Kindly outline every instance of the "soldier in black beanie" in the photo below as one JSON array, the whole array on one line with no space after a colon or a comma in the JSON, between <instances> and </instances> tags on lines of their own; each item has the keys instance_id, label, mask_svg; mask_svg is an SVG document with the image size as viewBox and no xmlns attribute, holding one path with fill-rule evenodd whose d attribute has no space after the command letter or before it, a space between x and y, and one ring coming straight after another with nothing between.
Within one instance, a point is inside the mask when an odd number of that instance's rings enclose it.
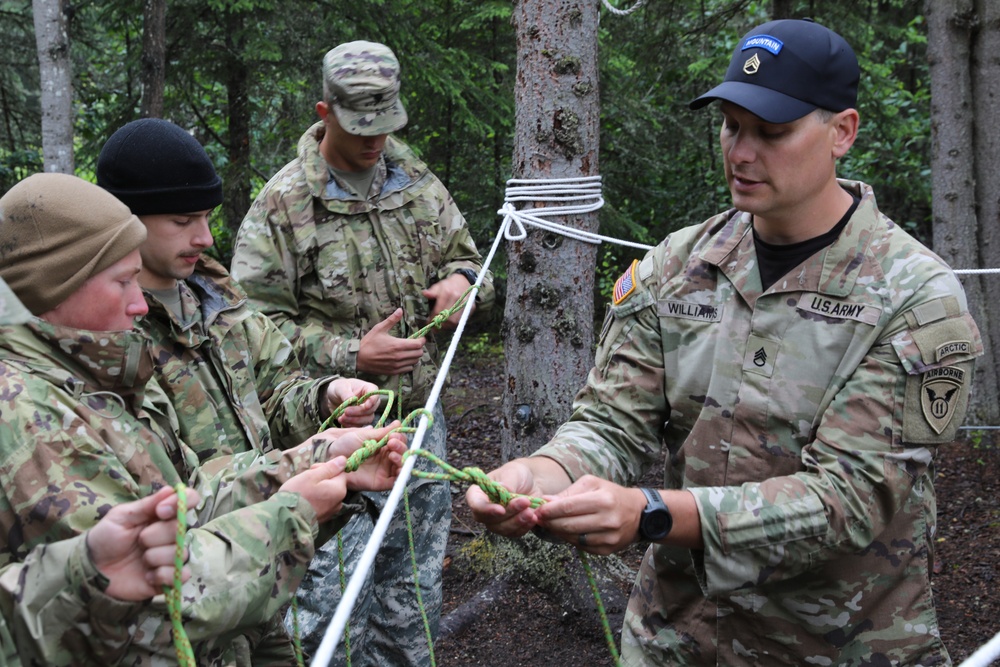
<instances>
[{"instance_id":1,"label":"soldier in black beanie","mask_svg":"<svg viewBox=\"0 0 1000 667\"><path fill-rule=\"evenodd\" d=\"M213 209L222 203L222 182L205 150L192 135L173 123L162 119L146 118L129 123L114 133L102 149L98 160L97 177L98 184L119 198L137 215L172 213L187 213Z\"/></svg>"},{"instance_id":2,"label":"soldier in black beanie","mask_svg":"<svg viewBox=\"0 0 1000 667\"><path fill-rule=\"evenodd\" d=\"M302 372L288 340L268 317L249 307L245 295L221 264L205 254L214 242L208 220L213 208L222 202L221 182L206 152L188 132L165 120L143 119L129 123L113 134L100 153L97 172L98 184L112 192L133 210L147 229L148 237L141 247L143 266L139 277L150 312L136 324L151 339L156 377L176 409L181 437L203 462L223 455L251 451L265 452L297 445L319 431L324 420L347 399L377 390L376 384L331 376L312 379ZM255 649L255 660L263 655L284 657L292 646L279 616L269 622L270 633ZM378 400L373 396L360 405L348 407L339 421L342 426L370 426Z\"/></svg>"}]
</instances>

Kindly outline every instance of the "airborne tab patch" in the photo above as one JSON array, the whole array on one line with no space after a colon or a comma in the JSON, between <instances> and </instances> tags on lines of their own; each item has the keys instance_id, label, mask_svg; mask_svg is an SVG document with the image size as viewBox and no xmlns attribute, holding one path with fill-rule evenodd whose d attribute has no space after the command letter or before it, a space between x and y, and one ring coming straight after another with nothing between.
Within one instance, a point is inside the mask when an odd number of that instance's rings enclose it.
<instances>
[{"instance_id":1,"label":"airborne tab patch","mask_svg":"<svg viewBox=\"0 0 1000 667\"><path fill-rule=\"evenodd\" d=\"M956 408L959 403L958 394L965 381L965 371L954 367L942 367L924 373L921 384L921 407L925 418L929 426L939 435L946 429L955 413Z\"/></svg>"},{"instance_id":2,"label":"airborne tab patch","mask_svg":"<svg viewBox=\"0 0 1000 667\"><path fill-rule=\"evenodd\" d=\"M615 306L619 305L625 301L635 290L637 283L635 274L638 263L638 260L633 260L630 266L617 281L614 287L613 294L613 302Z\"/></svg>"}]
</instances>

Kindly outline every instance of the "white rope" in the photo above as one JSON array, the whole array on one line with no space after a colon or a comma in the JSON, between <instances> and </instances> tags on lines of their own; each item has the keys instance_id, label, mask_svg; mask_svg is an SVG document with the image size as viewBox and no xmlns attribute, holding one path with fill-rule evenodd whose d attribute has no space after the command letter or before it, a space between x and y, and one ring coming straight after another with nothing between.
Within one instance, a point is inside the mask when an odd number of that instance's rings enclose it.
<instances>
[{"instance_id":1,"label":"white rope","mask_svg":"<svg viewBox=\"0 0 1000 667\"><path fill-rule=\"evenodd\" d=\"M631 8L623 10L615 7L610 4L609 0L602 0L605 8L615 15L624 16L632 13L640 8L645 4L647 0L637 0Z\"/></svg>"},{"instance_id":2,"label":"white rope","mask_svg":"<svg viewBox=\"0 0 1000 667\"><path fill-rule=\"evenodd\" d=\"M310 663L311 667L327 667L342 636L365 579L373 564L412 471L417 457L410 456L402 468L370 537L360 557L354 573L350 579L315 655ZM470 293L424 408L428 411L432 411L438 400L449 369L475 302L475 296L494 257L503 235L503 228L498 232L475 283L477 290ZM420 450L427 427L427 418L425 413L421 417L409 450Z\"/></svg>"},{"instance_id":3,"label":"white rope","mask_svg":"<svg viewBox=\"0 0 1000 667\"><path fill-rule=\"evenodd\" d=\"M958 275L969 275L992 274L996 274L1000 273L1000 269L995 268L989 269L958 269L953 271Z\"/></svg>"},{"instance_id":4,"label":"white rope","mask_svg":"<svg viewBox=\"0 0 1000 667\"><path fill-rule=\"evenodd\" d=\"M981 647L958 666L960 667L985 667L996 661L1000 656L1000 632L991 639L991 640Z\"/></svg>"},{"instance_id":5,"label":"white rope","mask_svg":"<svg viewBox=\"0 0 1000 667\"><path fill-rule=\"evenodd\" d=\"M605 204L601 192L601 176L576 178L544 179L508 179L504 203L498 214L504 217L501 228L507 241L517 241L525 239L527 235L525 225L534 227L583 242L594 244L608 242L649 251L653 246L626 241L581 230L549 221L544 218L577 215L596 211ZM558 204L534 208L519 209L514 205L519 202L549 202Z\"/></svg>"}]
</instances>

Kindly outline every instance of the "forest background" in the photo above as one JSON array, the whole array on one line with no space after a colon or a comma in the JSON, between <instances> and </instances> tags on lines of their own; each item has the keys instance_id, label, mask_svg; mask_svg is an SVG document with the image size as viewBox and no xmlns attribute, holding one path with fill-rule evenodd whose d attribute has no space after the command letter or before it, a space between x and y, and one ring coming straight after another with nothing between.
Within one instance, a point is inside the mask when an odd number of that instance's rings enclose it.
<instances>
[{"instance_id":1,"label":"forest background","mask_svg":"<svg viewBox=\"0 0 1000 667\"><path fill-rule=\"evenodd\" d=\"M516 10L528 0L137 0L0 0L0 194L54 159L42 147L63 144L62 169L93 181L97 156L105 140L121 125L143 116L164 117L191 131L209 153L224 179L225 203L214 213L215 256L228 266L233 237L254 196L272 175L295 156L297 140L316 119L314 106L321 96L320 64L324 53L341 42L363 39L389 44L402 63L404 101L411 122L397 134L417 151L454 195L481 250L489 249L499 225L506 180L514 174L516 95L519 67ZM719 82L739 38L751 26L773 18L810 17L843 35L856 51L863 73L859 95L861 128L856 145L838 166L838 174L873 185L881 210L959 269L1000 267L1000 107L1000 4L993 0L770 0L649 0L625 17L600 8L597 72L579 71L572 43L541 52L555 71L573 74L581 87L600 92L599 161L605 204L598 214L600 234L653 245L675 229L697 223L730 205L718 149L718 113L688 111L687 102ZM975 584L992 588L997 551L996 444L975 430L949 460L968 461L966 468L944 470L942 481L943 581L949 632L959 634L980 625L971 619L995 618L995 596L973 590ZM988 351L977 369L977 401L967 423L1000 425L1000 382L991 339L1000 336L1000 281L994 276L962 278ZM484 432L509 431L511 408L527 399L509 396L511 369L501 374L493 363L487 377L498 387L469 389L469 395L505 403L501 415L462 439L484 407L456 405L455 446L470 453L470 464L487 465L495 451L480 447ZM597 252L593 313L600 318L615 278L641 251L604 243ZM64 137L43 139L43 117L65 102L72 122ZM492 267L502 300L509 269L503 245ZM482 331L493 352L502 327L496 320ZM36 30L62 25L39 51ZM578 2L532 0L553 5L565 17ZM66 64L62 79L41 73L60 60ZM985 640L981 632L966 639L961 656ZM969 502L949 485L967 484ZM559 392L564 413L572 392ZM448 400L465 401L458 385ZM628 9L632 0L608 0Z\"/></svg>"},{"instance_id":2,"label":"forest background","mask_svg":"<svg viewBox=\"0 0 1000 667\"><path fill-rule=\"evenodd\" d=\"M402 64L404 102L411 121L397 135L411 145L452 192L481 248L488 248L497 230L505 183L512 175L518 66L515 2L508 0L283 0L117 0L110 2L55 0L0 0L0 193L43 166L43 144L67 143L61 168L93 181L96 158L105 140L122 124L145 115L164 117L191 131L204 145L224 179L225 201L214 215L215 255L228 267L233 236L256 193L277 170L295 156L297 139L316 119L314 107L321 94L320 66L324 52L342 42L363 38L389 44ZM597 34L599 72L576 72L581 84L600 93L599 155L605 205L599 212L600 234L653 245L674 229L699 222L730 205L717 145L718 114L689 111L686 103L718 82L741 35L751 26L773 18L810 17L842 34L856 50L863 72L859 94L862 123L857 144L838 166L839 175L873 184L881 210L960 269L989 265L979 253L1000 251L1000 243L990 243L1000 199L962 191L986 185L1000 155L971 109L969 120L943 112L936 121L930 98L934 49L928 42L928 16L935 11L964 42L956 46L939 38L938 61L970 60L1000 41L998 10L990 0L847 0L843 2L719 0L649 0L630 15L618 15L601 6ZM606 243L599 248L594 285L595 317L600 317L615 278L641 251ZM957 162L980 169L968 177L952 164L932 171L934 138L939 126L973 130L967 141L989 150L989 162L947 146L942 149ZM995 363L991 352L977 380L987 379L974 423L1000 423ZM1000 299L1000 279L971 290L981 306L972 309L986 335L992 330L986 305ZM44 117L64 102L70 110L72 128L65 138L43 138ZM972 107L974 91L962 90L961 76L938 76L954 108ZM971 223L932 208L933 183L950 175L961 182L938 197L937 205L972 214ZM572 44L550 52L554 70L573 67ZM507 271L502 249L491 267L502 289ZM59 59L66 63L62 80L45 72ZM62 33L36 40L59 22ZM990 117L979 117L983 128L996 128ZM574 10L553 2L565 16Z\"/></svg>"}]
</instances>

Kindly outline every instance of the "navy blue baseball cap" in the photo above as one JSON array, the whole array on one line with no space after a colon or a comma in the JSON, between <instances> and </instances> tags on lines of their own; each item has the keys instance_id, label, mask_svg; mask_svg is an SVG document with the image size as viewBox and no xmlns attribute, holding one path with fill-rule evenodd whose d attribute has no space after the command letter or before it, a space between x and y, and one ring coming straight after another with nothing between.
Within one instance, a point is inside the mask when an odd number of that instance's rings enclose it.
<instances>
[{"instance_id":1,"label":"navy blue baseball cap","mask_svg":"<svg viewBox=\"0 0 1000 667\"><path fill-rule=\"evenodd\" d=\"M723 82L689 103L690 109L700 109L715 100L725 100L746 109L766 122L775 123L792 122L818 108L836 112L856 107L860 69L854 52L844 39L836 33L808 19L786 19L765 23L749 31L740 41L734 53Z\"/></svg>"}]
</instances>

